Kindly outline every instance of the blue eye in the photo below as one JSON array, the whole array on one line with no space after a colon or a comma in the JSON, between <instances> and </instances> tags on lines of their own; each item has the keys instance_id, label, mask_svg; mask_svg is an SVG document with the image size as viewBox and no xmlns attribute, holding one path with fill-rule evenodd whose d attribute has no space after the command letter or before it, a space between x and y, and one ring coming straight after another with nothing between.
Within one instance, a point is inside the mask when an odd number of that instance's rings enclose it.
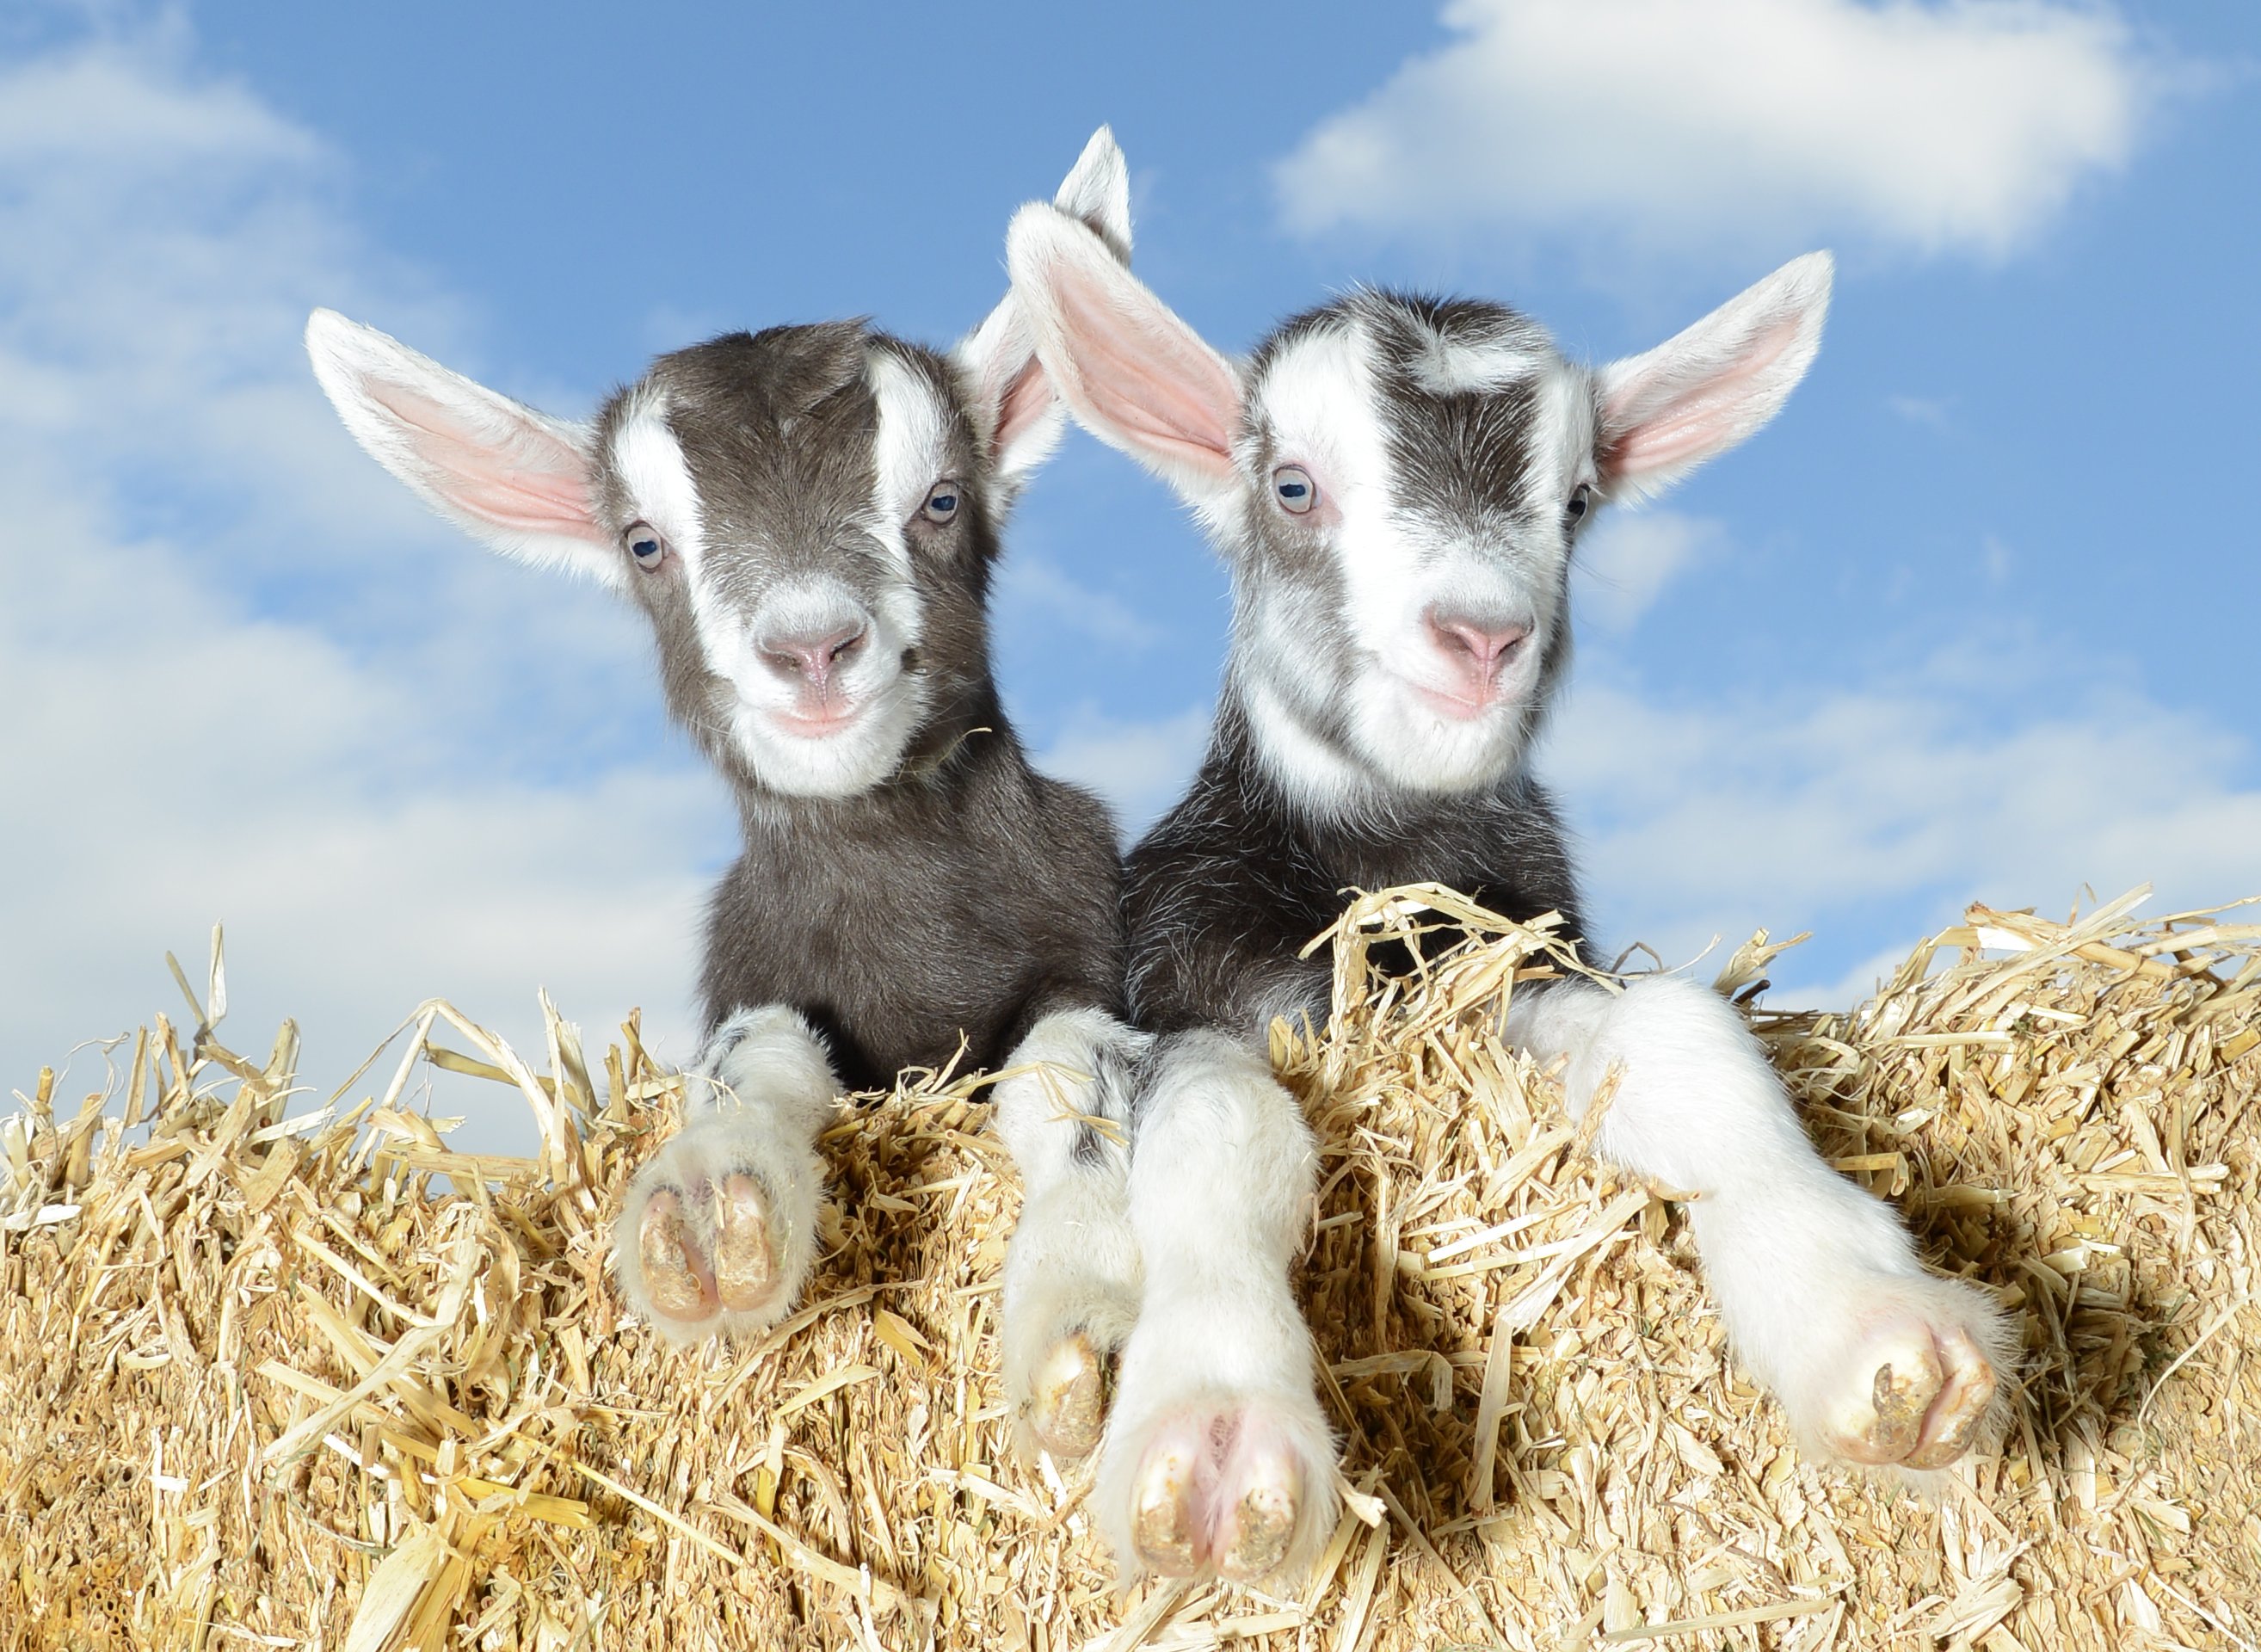
<instances>
[{"instance_id":1,"label":"blue eye","mask_svg":"<svg viewBox=\"0 0 2261 1652\"><path fill-rule=\"evenodd\" d=\"M631 525L622 536L638 567L647 571L656 570L664 562L666 552L666 541L647 523L639 521Z\"/></svg>"},{"instance_id":2,"label":"blue eye","mask_svg":"<svg viewBox=\"0 0 2261 1652\"><path fill-rule=\"evenodd\" d=\"M944 482L936 485L930 491L922 507L922 514L929 521L937 523L946 523L954 518L960 502L960 489L956 483Z\"/></svg>"},{"instance_id":3,"label":"blue eye","mask_svg":"<svg viewBox=\"0 0 2261 1652\"><path fill-rule=\"evenodd\" d=\"M1308 472L1297 466L1282 466L1274 472L1275 496L1283 509L1298 515L1308 514L1316 506L1317 488Z\"/></svg>"}]
</instances>

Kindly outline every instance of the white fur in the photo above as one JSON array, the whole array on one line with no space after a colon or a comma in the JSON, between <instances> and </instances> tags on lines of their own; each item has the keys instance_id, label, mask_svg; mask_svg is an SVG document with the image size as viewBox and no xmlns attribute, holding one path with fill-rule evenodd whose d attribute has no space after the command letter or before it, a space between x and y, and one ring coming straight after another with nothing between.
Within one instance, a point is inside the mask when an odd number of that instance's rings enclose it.
<instances>
[{"instance_id":1,"label":"white fur","mask_svg":"<svg viewBox=\"0 0 2261 1652\"><path fill-rule=\"evenodd\" d=\"M1054 450L1066 424L1065 413L1037 356L1035 336L1017 300L1010 290L981 325L956 346L951 358L962 375L984 440L993 449L993 513L1002 515L1034 470ZM1132 233L1127 162L1108 126L1095 131L1054 198L1054 207L1089 226L1118 261L1127 265L1131 255Z\"/></svg>"},{"instance_id":2,"label":"white fur","mask_svg":"<svg viewBox=\"0 0 2261 1652\"><path fill-rule=\"evenodd\" d=\"M618 424L610 454L642 520L658 531L694 574L698 569L705 541L704 511L679 442L666 423L664 398L648 392L640 394Z\"/></svg>"},{"instance_id":3,"label":"white fur","mask_svg":"<svg viewBox=\"0 0 2261 1652\"><path fill-rule=\"evenodd\" d=\"M1310 651L1280 611L1284 594L1259 582L1244 593L1254 620L1242 627L1241 683L1252 691L1251 716L1264 725L1259 750L1269 771L1310 807L1341 813L1362 808L1376 786L1453 794L1490 783L1519 758L1523 700L1534 685L1563 578L1563 547L1546 508L1535 513L1546 528L1482 532L1403 508L1374 375L1373 342L1361 325L1298 338L1270 363L1253 394L1250 423L1268 433L1280 460L1310 470L1323 503L1290 529L1320 535L1339 568L1346 593L1339 615L1309 616L1304 623L1347 625L1359 653L1360 672L1348 691L1353 765L1304 728L1320 707L1297 719L1297 688ZM1497 347L1454 361L1457 371L1514 372L1539 380L1532 492L1544 500L1568 492L1557 479L1583 463L1592 440L1581 376L1547 350ZM1518 620L1531 633L1482 712L1470 716L1439 707L1463 691L1456 672L1428 628L1429 614L1475 610Z\"/></svg>"},{"instance_id":4,"label":"white fur","mask_svg":"<svg viewBox=\"0 0 2261 1652\"><path fill-rule=\"evenodd\" d=\"M911 561L905 529L937 483L951 479L946 473L948 413L929 383L885 345L874 345L868 349L869 376L878 411L878 427L874 441L874 476L870 532L887 548L899 568L908 576Z\"/></svg>"},{"instance_id":5,"label":"white fur","mask_svg":"<svg viewBox=\"0 0 2261 1652\"><path fill-rule=\"evenodd\" d=\"M583 424L556 420L490 391L384 334L325 308L310 315L304 338L315 376L348 428L366 451L434 508L495 549L537 565L567 568L617 587L626 576L622 557L594 515L588 492L592 432ZM403 412L441 415L439 428Z\"/></svg>"},{"instance_id":6,"label":"white fur","mask_svg":"<svg viewBox=\"0 0 2261 1652\"><path fill-rule=\"evenodd\" d=\"M793 1307L815 1258L816 1222L825 1174L815 1141L830 1118L839 1086L819 1039L800 1015L786 1006L739 1009L717 1031L689 1074L689 1107L685 1126L646 1161L630 1184L612 1229L612 1270L623 1295L638 1314L669 1340L686 1344L715 1333L746 1334L767 1329ZM717 1188L729 1174L750 1174L769 1194L779 1282L774 1298L760 1311L718 1313L705 1321L673 1320L656 1311L639 1263L636 1240L645 1208L657 1192L673 1191L696 1232L705 1232L703 1189Z\"/></svg>"},{"instance_id":7,"label":"white fur","mask_svg":"<svg viewBox=\"0 0 2261 1652\"><path fill-rule=\"evenodd\" d=\"M1006 1390L1024 1451L1035 1444L1026 1427L1037 1371L1061 1341L1080 1332L1102 1358L1120 1347L1138 1317L1142 1286L1140 1259L1128 1210L1129 1120L1126 1096L1108 1094L1095 1081L1103 1052L1128 1058L1150 1041L1102 1010L1088 1009L1055 1013L1040 1021L1012 1056L1008 1068L1030 1068L996 1085L992 1126L1012 1155L1023 1179L1023 1202L1003 1268L1001 1312L1002 1368ZM1098 1163L1084 1162L1074 1152L1080 1116L1094 1117L1102 1149Z\"/></svg>"},{"instance_id":8,"label":"white fur","mask_svg":"<svg viewBox=\"0 0 2261 1652\"><path fill-rule=\"evenodd\" d=\"M1802 378L1818 351L1834 275L1830 255L1817 251L1792 261L1670 340L1640 356L1611 363L1599 372L1604 423L1612 451L1604 479L1615 498L1638 498L1662 490L1708 459L1741 442L1771 419Z\"/></svg>"},{"instance_id":9,"label":"white fur","mask_svg":"<svg viewBox=\"0 0 2261 1652\"><path fill-rule=\"evenodd\" d=\"M1589 981L1568 980L1516 995L1506 1031L1544 1062L1561 1059L1568 1105L1580 1117L1612 1069L1619 1078L1597 1140L1602 1155L1676 1196L1684 1196L1708 1282L1739 1359L1779 1397L1803 1440L1826 1446L1846 1417L1858 1418L1869 1402L1881 1347L1912 1317L1966 1335L2001 1368L2009 1357L2000 1312L1982 1291L1928 1275L1895 1213L1828 1167L1814 1151L1762 1049L1719 994L1684 979L1652 975L1615 995Z\"/></svg>"},{"instance_id":10,"label":"white fur","mask_svg":"<svg viewBox=\"0 0 2261 1652\"><path fill-rule=\"evenodd\" d=\"M1283 1573L1304 1569L1333 1526L1335 1445L1316 1399L1313 1346L1287 1278L1315 1215L1317 1148L1295 1099L1276 1082L1260 1054L1221 1033L1193 1032L1173 1036L1149 1086L1130 1176L1130 1216L1145 1268L1145 1304L1124 1352L1094 1491L1099 1520L1127 1575L1140 1569L1131 1523L1138 1476L1156 1436L1184 1419L1210 1419L1274 1431L1288 1443L1300 1464L1300 1517Z\"/></svg>"},{"instance_id":11,"label":"white fur","mask_svg":"<svg viewBox=\"0 0 2261 1652\"><path fill-rule=\"evenodd\" d=\"M767 786L789 795L846 796L862 791L893 772L923 710L922 686L901 670L901 651L918 639L922 615L901 535L902 512L879 509L909 488L903 478L915 469L931 471L940 448L939 420L930 393L915 385L891 354L874 350L872 362L881 411L874 508L869 528L890 547L899 576L872 613L841 584L822 573L763 589L757 605L748 610L719 580L696 486L678 442L657 405L631 409L614 442L613 456L640 514L664 535L681 562L700 647L710 672L733 685L736 700L728 727L743 758ZM800 687L762 659L763 637L817 633L860 621L871 626L871 637L834 677L838 702L855 713L851 725L820 736L799 733L780 721L800 709ZM916 487L921 500L935 476Z\"/></svg>"},{"instance_id":12,"label":"white fur","mask_svg":"<svg viewBox=\"0 0 2261 1652\"><path fill-rule=\"evenodd\" d=\"M1129 274L1102 239L1078 219L1053 206L1032 203L1016 213L1008 234L1008 264L1042 363L1059 394L1086 427L1164 477L1200 511L1224 508L1240 492L1231 451L1240 426L1240 373L1236 365L1212 349ZM1137 383L1125 385L1103 370L1094 371L1093 346L1119 363L1135 363Z\"/></svg>"},{"instance_id":13,"label":"white fur","mask_svg":"<svg viewBox=\"0 0 2261 1652\"><path fill-rule=\"evenodd\" d=\"M1495 340L1475 342L1439 337L1432 341L1415 363L1413 373L1423 388L1437 395L1491 390L1538 372L1546 366L1551 352L1536 351L1521 342Z\"/></svg>"}]
</instances>

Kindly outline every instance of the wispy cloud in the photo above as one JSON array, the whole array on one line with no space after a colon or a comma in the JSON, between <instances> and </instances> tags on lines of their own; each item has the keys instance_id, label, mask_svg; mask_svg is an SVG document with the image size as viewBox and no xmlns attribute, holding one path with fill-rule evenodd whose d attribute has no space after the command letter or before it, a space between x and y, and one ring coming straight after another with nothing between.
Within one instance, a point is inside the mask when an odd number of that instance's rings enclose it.
<instances>
[{"instance_id":1,"label":"wispy cloud","mask_svg":"<svg viewBox=\"0 0 2261 1652\"><path fill-rule=\"evenodd\" d=\"M1811 955L1784 960L1788 979L1830 980L1868 959L1848 956L1948 922L1970 900L2068 909L2089 889L2104 897L2152 881L2162 906L2202 906L2261 892L2261 782L2250 743L2201 711L2165 706L2135 684L2027 643L1971 636L1894 671L1823 691L1766 697L1657 699L1627 687L1604 661L1576 691L1541 765L1585 836L1590 903L1612 945L1643 938L1676 962L1719 934L1732 945L1757 926L1818 931Z\"/></svg>"},{"instance_id":2,"label":"wispy cloud","mask_svg":"<svg viewBox=\"0 0 2261 1652\"><path fill-rule=\"evenodd\" d=\"M528 1037L538 984L592 1024L644 1002L671 1047L689 1033L701 872L728 844L728 810L715 786L663 736L635 626L595 597L486 559L429 518L352 447L312 384L298 336L312 303L343 304L446 348L462 327L446 299L368 248L341 205L341 166L319 140L236 86L201 76L172 46L117 41L0 68L0 483L11 502L8 595L0 613L0 858L1 1091L85 1038L124 1028L168 1002L163 952L200 956L212 922L228 923L240 1021L301 1016L323 1067L340 1070L422 997L441 993Z\"/></svg>"},{"instance_id":3,"label":"wispy cloud","mask_svg":"<svg viewBox=\"0 0 2261 1652\"><path fill-rule=\"evenodd\" d=\"M1057 564L1039 556L1015 554L1004 558L995 583L994 607L1000 628L1065 629L1117 650L1134 653L1150 648L1165 636L1163 628L1116 595L1077 581Z\"/></svg>"},{"instance_id":4,"label":"wispy cloud","mask_svg":"<svg viewBox=\"0 0 2261 1652\"><path fill-rule=\"evenodd\" d=\"M1205 749L1212 715L1208 707L1194 707L1170 717L1145 722L1125 722L1109 718L1087 705L1072 715L1062 735L1036 761L1042 771L1098 792L1114 811L1127 844L1184 794Z\"/></svg>"},{"instance_id":5,"label":"wispy cloud","mask_svg":"<svg viewBox=\"0 0 2261 1652\"><path fill-rule=\"evenodd\" d=\"M1276 170L1280 214L1294 231L1452 232L1497 226L1670 253L1774 250L1845 240L1922 255L2004 255L2047 226L2085 179L2121 166L2137 139L2153 78L2110 9L2036 0L1870 4L1853 0L1450 0L1443 18L1456 38L1440 51L1409 61L1362 104L1325 119Z\"/></svg>"},{"instance_id":6,"label":"wispy cloud","mask_svg":"<svg viewBox=\"0 0 2261 1652\"><path fill-rule=\"evenodd\" d=\"M1662 508L1606 514L1577 546L1573 601L1581 623L1596 623L1605 632L1628 631L1651 609L1669 585L1714 551L1724 536L1719 523Z\"/></svg>"},{"instance_id":7,"label":"wispy cloud","mask_svg":"<svg viewBox=\"0 0 2261 1652\"><path fill-rule=\"evenodd\" d=\"M1952 405L1951 399L1920 397L1905 394L1896 394L1886 397L1886 406L1896 415L1906 422L1944 432L1950 428Z\"/></svg>"}]
</instances>

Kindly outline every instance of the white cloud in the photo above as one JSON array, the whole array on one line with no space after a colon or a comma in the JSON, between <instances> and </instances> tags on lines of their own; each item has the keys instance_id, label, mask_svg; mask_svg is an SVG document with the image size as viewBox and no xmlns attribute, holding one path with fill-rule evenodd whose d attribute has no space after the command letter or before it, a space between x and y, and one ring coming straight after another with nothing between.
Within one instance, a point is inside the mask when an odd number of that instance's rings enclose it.
<instances>
[{"instance_id":1,"label":"white cloud","mask_svg":"<svg viewBox=\"0 0 2261 1652\"><path fill-rule=\"evenodd\" d=\"M1848 956L1845 943L1895 954L1973 901L2067 911L2089 890L2107 898L2148 881L2159 890L2153 909L2199 907L2261 893L2261 799L2250 743L2200 712L2167 707L2127 683L2094 682L2086 663L2051 659L2028 647L1971 639L1895 674L1828 692L1734 701L1641 699L1598 672L1576 686L1540 765L1585 836L1584 862L1594 923L1613 946L1640 937L1677 963L1719 935L1732 945L1762 923L1778 934L1816 930L1811 962L1794 952L1779 968L1784 979L1849 983L1877 960Z\"/></svg>"},{"instance_id":2,"label":"white cloud","mask_svg":"<svg viewBox=\"0 0 2261 1652\"><path fill-rule=\"evenodd\" d=\"M1181 796L1198 767L1207 743L1212 713L1207 706L1191 707L1172 717L1143 722L1113 721L1089 706L1080 708L1052 747L1034 759L1041 771L1097 792L1112 808L1127 844Z\"/></svg>"},{"instance_id":3,"label":"white cloud","mask_svg":"<svg viewBox=\"0 0 2261 1652\"><path fill-rule=\"evenodd\" d=\"M2042 0L1448 0L1443 19L1457 38L1439 52L1408 61L1363 104L1325 119L1276 170L1280 209L1289 227L1307 233L1341 227L1439 232L1486 226L1583 236L1666 253L1787 249L1843 240L1921 253L2005 254L2049 223L2085 178L2124 163L2140 126L2151 77L2110 9Z\"/></svg>"},{"instance_id":4,"label":"white cloud","mask_svg":"<svg viewBox=\"0 0 2261 1652\"><path fill-rule=\"evenodd\" d=\"M1008 555L1001 564L994 586L994 607L998 628L1066 628L1124 652L1142 651L1163 639L1165 630L1114 594L1078 582L1057 564L1036 555Z\"/></svg>"},{"instance_id":5,"label":"white cloud","mask_svg":"<svg viewBox=\"0 0 2261 1652\"><path fill-rule=\"evenodd\" d=\"M489 560L427 516L348 441L312 384L298 338L311 304L340 303L446 349L458 329L450 305L367 248L336 202L338 166L321 144L238 88L200 77L163 44L105 44L0 68L0 484L10 500L0 617L0 1095L84 1041L178 1007L162 959L171 949L197 974L211 923L228 925L235 1036L262 1047L285 1013L306 1029L309 1075L338 1079L420 999L439 994L530 1042L537 985L593 1031L641 1002L664 1047L681 1052L690 1035L703 872L728 847L729 815L718 786L663 736L640 628L599 596ZM499 1117L518 1129L517 1104L497 1091Z\"/></svg>"},{"instance_id":6,"label":"white cloud","mask_svg":"<svg viewBox=\"0 0 2261 1652\"><path fill-rule=\"evenodd\" d=\"M1886 404L1891 411L1906 421L1943 432L1951 429L1952 399L1927 398L1899 394L1886 397Z\"/></svg>"},{"instance_id":7,"label":"white cloud","mask_svg":"<svg viewBox=\"0 0 2261 1652\"><path fill-rule=\"evenodd\" d=\"M1581 622L1596 624L1607 633L1630 630L1660 598L1668 585L1713 551L1723 535L1719 522L1654 508L1607 514L1577 546L1574 576L1574 607Z\"/></svg>"}]
</instances>

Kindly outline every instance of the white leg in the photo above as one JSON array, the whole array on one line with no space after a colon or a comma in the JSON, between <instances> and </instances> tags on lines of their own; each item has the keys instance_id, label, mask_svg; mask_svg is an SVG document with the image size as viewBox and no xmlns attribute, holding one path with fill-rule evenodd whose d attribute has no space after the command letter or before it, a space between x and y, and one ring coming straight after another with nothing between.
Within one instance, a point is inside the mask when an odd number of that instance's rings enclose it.
<instances>
[{"instance_id":1,"label":"white leg","mask_svg":"<svg viewBox=\"0 0 2261 1652\"><path fill-rule=\"evenodd\" d=\"M993 1126L1015 1159L1023 1182L1023 1205L1003 1268L1001 1316L1002 1372L1021 1445L1064 1456L1084 1456L1098 1445L1106 1416L1106 1362L1127 1338L1138 1311L1141 1271L1128 1212L1129 1103L1138 1062L1152 1041L1101 1010L1057 1012L1038 1023L1009 1060L1008 1067L1043 1065L997 1085Z\"/></svg>"},{"instance_id":2,"label":"white leg","mask_svg":"<svg viewBox=\"0 0 2261 1652\"><path fill-rule=\"evenodd\" d=\"M1829 1167L1814 1150L1761 1048L1725 1000L1693 981L1662 977L1640 980L1620 995L1585 982L1568 981L1516 998L1507 1031L1543 1061L1567 1055L1564 1085L1573 1112L1582 1114L1612 1066L1622 1074L1597 1142L1604 1157L1671 1189L1695 1196L1688 1207L1692 1230L1732 1345L1746 1368L1776 1393L1807 1447L1861 1462L1920 1469L1944 1467L1982 1433L2014 1346L2005 1316L1983 1290L1927 1274L1895 1213Z\"/></svg>"},{"instance_id":3,"label":"white leg","mask_svg":"<svg viewBox=\"0 0 2261 1652\"><path fill-rule=\"evenodd\" d=\"M1336 1447L1314 1394L1313 1344L1288 1284L1288 1267L1306 1237L1315 1199L1317 1149L1298 1107L1256 1052L1220 1033L1180 1033L1165 1042L1139 1107L1130 1179L1130 1219L1145 1263L1146 1290L1138 1322L1125 1347L1095 1490L1099 1519L1126 1573L1217 1574L1235 1582L1307 1567L1334 1524Z\"/></svg>"},{"instance_id":4,"label":"white leg","mask_svg":"<svg viewBox=\"0 0 2261 1652\"><path fill-rule=\"evenodd\" d=\"M684 1345L716 1333L751 1333L768 1328L792 1310L812 1264L824 1167L814 1146L840 1088L820 1040L795 1011L775 1005L736 1011L714 1035L690 1072L690 1110L683 1128L646 1162L630 1185L613 1232L614 1278L632 1307L669 1340Z\"/></svg>"}]
</instances>

